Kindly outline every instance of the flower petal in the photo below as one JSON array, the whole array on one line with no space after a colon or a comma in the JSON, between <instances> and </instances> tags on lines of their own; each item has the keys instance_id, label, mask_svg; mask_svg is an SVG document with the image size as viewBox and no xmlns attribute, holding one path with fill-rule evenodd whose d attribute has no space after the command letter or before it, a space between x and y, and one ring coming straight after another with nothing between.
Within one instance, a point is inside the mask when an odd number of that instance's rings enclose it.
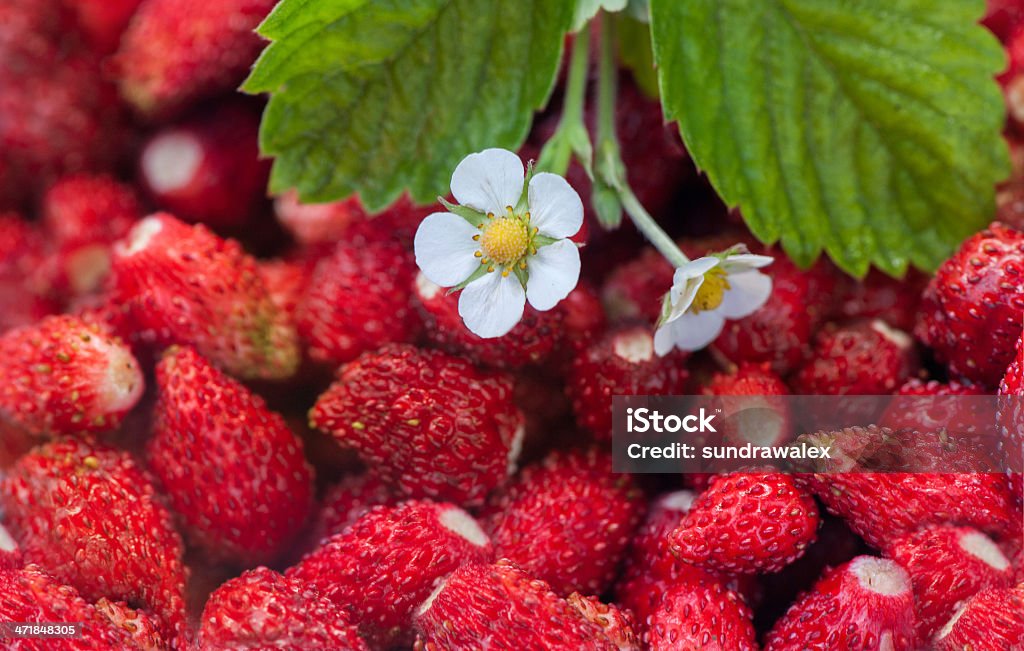
<instances>
[{"instance_id":1,"label":"flower petal","mask_svg":"<svg viewBox=\"0 0 1024 651\"><path fill-rule=\"evenodd\" d=\"M528 259L529 278L527 284L527 297L531 305L539 311L550 310L573 290L578 283L581 265L578 248L572 241L564 239L539 249L536 255Z\"/></svg>"},{"instance_id":2,"label":"flower petal","mask_svg":"<svg viewBox=\"0 0 1024 651\"><path fill-rule=\"evenodd\" d=\"M711 256L707 256L690 261L676 269L673 276L673 281L674 285L680 285L687 279L701 277L713 268L717 266L721 263L721 259Z\"/></svg>"},{"instance_id":3,"label":"flower petal","mask_svg":"<svg viewBox=\"0 0 1024 651\"><path fill-rule=\"evenodd\" d=\"M525 305L525 293L518 279L513 273L506 277L499 272L492 272L485 275L471 283L463 289L459 301L459 313L468 329L482 338L493 338L505 335L521 320Z\"/></svg>"},{"instance_id":4,"label":"flower petal","mask_svg":"<svg viewBox=\"0 0 1024 651\"><path fill-rule=\"evenodd\" d=\"M685 351L694 351L702 349L712 342L720 333L724 325L724 319L718 310L695 313L689 312L662 327L668 331L666 335L662 335L662 347L664 347L664 340L667 336L675 346ZM657 352L659 346L657 333L656 332L655 344Z\"/></svg>"},{"instance_id":5,"label":"flower petal","mask_svg":"<svg viewBox=\"0 0 1024 651\"><path fill-rule=\"evenodd\" d=\"M584 214L583 204L578 194L566 180L560 176L550 173L538 173L533 176L529 184L528 197L531 216L531 225L539 229L540 233L556 239L570 237L576 234L582 226Z\"/></svg>"},{"instance_id":6,"label":"flower petal","mask_svg":"<svg viewBox=\"0 0 1024 651\"><path fill-rule=\"evenodd\" d=\"M515 153L503 149L491 148L468 156L461 161L453 173L451 183L451 192L459 203L484 212L503 215L507 206L516 206L522 193L525 171L522 161Z\"/></svg>"},{"instance_id":7,"label":"flower petal","mask_svg":"<svg viewBox=\"0 0 1024 651\"><path fill-rule=\"evenodd\" d=\"M692 278L683 279L684 284L674 284L670 291L670 299L672 309L670 319L676 318L688 309L692 303L698 291L703 284L705 277L703 275Z\"/></svg>"},{"instance_id":8,"label":"flower petal","mask_svg":"<svg viewBox=\"0 0 1024 651\"><path fill-rule=\"evenodd\" d=\"M722 263L723 268L730 272L739 273L749 270L762 268L774 262L774 258L767 256L751 254L738 254L727 257Z\"/></svg>"},{"instance_id":9,"label":"flower petal","mask_svg":"<svg viewBox=\"0 0 1024 651\"><path fill-rule=\"evenodd\" d=\"M415 235L414 244L416 262L426 277L435 283L444 287L449 287L459 284L471 275L480 264L474 254L480 247L472 238L479 232L464 219L452 213L438 212L427 216L421 223Z\"/></svg>"},{"instance_id":10,"label":"flower petal","mask_svg":"<svg viewBox=\"0 0 1024 651\"><path fill-rule=\"evenodd\" d=\"M737 319L745 317L753 313L766 303L772 292L772 278L758 271L749 271L744 273L732 274L728 277L730 288L724 293L721 305L718 310L726 319Z\"/></svg>"}]
</instances>

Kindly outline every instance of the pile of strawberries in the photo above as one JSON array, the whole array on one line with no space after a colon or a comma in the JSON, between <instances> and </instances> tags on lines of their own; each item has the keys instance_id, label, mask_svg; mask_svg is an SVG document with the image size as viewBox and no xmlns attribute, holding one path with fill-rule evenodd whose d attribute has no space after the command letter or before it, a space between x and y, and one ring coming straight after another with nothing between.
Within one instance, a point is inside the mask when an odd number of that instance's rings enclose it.
<instances>
[{"instance_id":1,"label":"pile of strawberries","mask_svg":"<svg viewBox=\"0 0 1024 651\"><path fill-rule=\"evenodd\" d=\"M304 206L294 194L266 198L267 167L255 145L261 102L233 92L262 45L252 32L275 0L4 0L0 5L0 314L0 622L81 622L80 639L0 639L8 649L417 649L422 651L496 649L1024 650L1024 560L1021 474L836 474L626 475L611 472L611 396L627 394L1024 395L1024 220L1003 200L1000 222L966 240L932 279L916 272L899 281L875 273L855 282L823 260L807 271L754 242L698 175L657 107L624 78L617 124L635 190L694 257L741 242L775 257L773 296L761 310L728 326L706 352L655 356L651 328L674 271L628 227L609 235L592 223L583 235L584 282L548 313L531 311L508 336L486 341L465 330L454 296L418 275L410 248L416 226L431 209L402 200L371 219L356 200ZM1001 1L989 20L1011 43L1024 10ZM533 157L558 113L542 114L522 155ZM1020 431L1008 426L1006 453L1020 454ZM1003 188L1007 197L1024 185L1024 166ZM586 176L574 167L569 180L587 197Z\"/></svg>"}]
</instances>

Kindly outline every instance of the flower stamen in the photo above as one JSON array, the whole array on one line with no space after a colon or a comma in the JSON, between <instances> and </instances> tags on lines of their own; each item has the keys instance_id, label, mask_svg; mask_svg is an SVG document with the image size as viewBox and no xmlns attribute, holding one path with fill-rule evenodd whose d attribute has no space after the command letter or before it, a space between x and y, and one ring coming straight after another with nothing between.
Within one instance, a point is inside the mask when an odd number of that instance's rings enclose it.
<instances>
[{"instance_id":1,"label":"flower stamen","mask_svg":"<svg viewBox=\"0 0 1024 651\"><path fill-rule=\"evenodd\" d=\"M485 228L481 239L482 253L497 264L508 265L520 259L527 251L531 242L531 238L524 222L513 215L495 220Z\"/></svg>"},{"instance_id":2,"label":"flower stamen","mask_svg":"<svg viewBox=\"0 0 1024 651\"><path fill-rule=\"evenodd\" d=\"M715 310L723 303L725 292L731 288L728 280L726 271L719 266L712 269L705 273L703 282L695 295L691 308L695 314L705 310Z\"/></svg>"}]
</instances>

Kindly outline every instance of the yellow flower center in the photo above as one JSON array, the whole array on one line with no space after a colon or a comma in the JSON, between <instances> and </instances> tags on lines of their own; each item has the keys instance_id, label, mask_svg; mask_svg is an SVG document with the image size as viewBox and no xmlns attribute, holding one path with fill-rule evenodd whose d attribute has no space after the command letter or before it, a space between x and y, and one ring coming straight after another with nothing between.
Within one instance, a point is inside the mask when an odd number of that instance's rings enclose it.
<instances>
[{"instance_id":1,"label":"yellow flower center","mask_svg":"<svg viewBox=\"0 0 1024 651\"><path fill-rule=\"evenodd\" d=\"M515 217L505 217L491 221L483 230L481 241L481 246L484 256L497 264L506 265L518 260L526 253L529 243L529 234L526 224L521 220Z\"/></svg>"},{"instance_id":2,"label":"yellow flower center","mask_svg":"<svg viewBox=\"0 0 1024 651\"><path fill-rule=\"evenodd\" d=\"M695 313L718 308L723 301L725 292L730 288L726 272L719 266L712 269L705 274L703 282L696 294L690 309Z\"/></svg>"}]
</instances>

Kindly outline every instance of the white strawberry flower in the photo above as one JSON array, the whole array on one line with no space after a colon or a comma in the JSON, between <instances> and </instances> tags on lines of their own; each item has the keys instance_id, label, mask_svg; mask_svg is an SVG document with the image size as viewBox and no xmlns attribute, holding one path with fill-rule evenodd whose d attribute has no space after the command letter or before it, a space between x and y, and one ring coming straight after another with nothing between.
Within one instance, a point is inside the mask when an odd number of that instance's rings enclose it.
<instances>
[{"instance_id":1,"label":"white strawberry flower","mask_svg":"<svg viewBox=\"0 0 1024 651\"><path fill-rule=\"evenodd\" d=\"M414 243L417 264L427 278L442 287L460 289L459 313L467 327L480 337L491 338L505 335L521 320L527 300L538 311L550 310L576 287L580 271L580 257L577 245L568 238L578 232L583 222L583 206L580 197L563 177L549 173L528 174L516 153L501 149L489 149L467 156L456 168L452 176L451 190L459 206L442 200L449 211L430 214L419 226Z\"/></svg>"},{"instance_id":2,"label":"white strawberry flower","mask_svg":"<svg viewBox=\"0 0 1024 651\"><path fill-rule=\"evenodd\" d=\"M654 340L655 350L658 355L666 355L674 348L689 351L698 350L708 345L719 335L727 319L738 319L748 316L766 303L772 291L772 279L758 270L770 264L774 258L748 253L745 247L737 246L726 251L690 261L676 268L671 290L665 297Z\"/></svg>"}]
</instances>

